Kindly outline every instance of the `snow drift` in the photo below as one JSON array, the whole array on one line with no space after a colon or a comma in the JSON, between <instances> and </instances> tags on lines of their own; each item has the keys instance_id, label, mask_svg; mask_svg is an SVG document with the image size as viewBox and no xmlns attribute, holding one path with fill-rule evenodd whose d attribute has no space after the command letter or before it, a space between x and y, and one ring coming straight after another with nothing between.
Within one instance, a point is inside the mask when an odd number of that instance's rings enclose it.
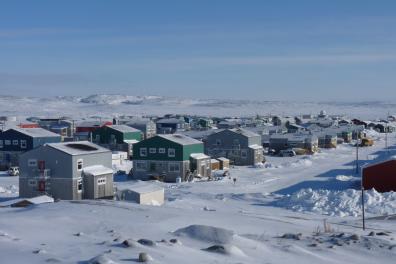
<instances>
[{"instance_id":1,"label":"snow drift","mask_svg":"<svg viewBox=\"0 0 396 264\"><path fill-rule=\"evenodd\" d=\"M348 216L358 216L362 214L361 203L361 191L359 190L349 189L341 191L321 190L313 190L309 188L307 189L303 189L290 195L286 195L274 203L275 206L282 207L292 210L302 212L310 212L333 216L339 216L343 217ZM387 215L396 213L396 193L392 192L384 193L380 193L374 190L365 191L364 197L365 203L365 212L374 215Z\"/></svg>"},{"instance_id":2,"label":"snow drift","mask_svg":"<svg viewBox=\"0 0 396 264\"><path fill-rule=\"evenodd\" d=\"M199 225L191 225L184 228L179 229L174 232L175 235L189 237L193 239L201 240L202 241L215 243L224 244L230 243L233 239L234 235L233 231L221 228L211 226Z\"/></svg>"}]
</instances>

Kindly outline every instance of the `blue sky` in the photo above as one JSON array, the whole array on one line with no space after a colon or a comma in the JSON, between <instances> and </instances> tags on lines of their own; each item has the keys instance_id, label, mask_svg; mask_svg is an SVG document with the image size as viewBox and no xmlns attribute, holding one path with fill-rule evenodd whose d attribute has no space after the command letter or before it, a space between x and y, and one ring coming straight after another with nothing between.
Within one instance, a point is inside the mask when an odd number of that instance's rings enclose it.
<instances>
[{"instance_id":1,"label":"blue sky","mask_svg":"<svg viewBox=\"0 0 396 264\"><path fill-rule=\"evenodd\" d=\"M95 93L130 94L146 95L150 94L202 98L220 98L311 101L316 100L396 100L396 44L396 1L334 0L291 1L241 0L175 0L115 1L85 0L43 1L0 0L0 94L39 96L68 95L87 95Z\"/></svg>"}]
</instances>

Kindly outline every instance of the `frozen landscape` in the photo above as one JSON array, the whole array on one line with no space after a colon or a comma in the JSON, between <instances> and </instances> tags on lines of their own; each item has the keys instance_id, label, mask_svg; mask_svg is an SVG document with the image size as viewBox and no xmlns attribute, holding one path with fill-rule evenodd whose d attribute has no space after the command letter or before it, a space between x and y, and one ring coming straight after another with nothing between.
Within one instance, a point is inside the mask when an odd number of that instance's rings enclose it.
<instances>
[{"instance_id":1,"label":"frozen landscape","mask_svg":"<svg viewBox=\"0 0 396 264\"><path fill-rule=\"evenodd\" d=\"M61 113L65 116L76 117L82 117L97 116L99 112L103 116L111 117L123 115L136 115L134 116L173 114L188 114L212 116L253 116L258 114L263 115L288 115L315 114L324 109L335 115L346 115L364 119L375 119L383 117L394 110L396 106L394 102L381 101L343 102L319 101L305 102L283 101L265 101L243 100L219 99L194 99L158 96L140 96L97 94L84 97L50 97L46 98L34 97L6 96L0 95L0 111L2 115L21 116L47 116L51 117L56 113Z\"/></svg>"},{"instance_id":2,"label":"frozen landscape","mask_svg":"<svg viewBox=\"0 0 396 264\"><path fill-rule=\"evenodd\" d=\"M99 200L65 201L36 205L25 208L0 208L0 263L133 263L138 261L139 253L143 252L149 255L152 263L393 263L396 256L396 231L395 227L396 197L394 193L378 193L374 190L365 192L366 210L366 231L362 230L360 175L355 174L355 147L351 144L343 144L334 149L323 149L319 153L285 158L269 156L263 166L236 166L230 169L230 176L217 181L201 181L177 183L153 182L165 188L165 204L161 206L151 206L119 201ZM385 115L387 111L384 103L358 103L350 105L302 103L260 102L255 103L211 100L207 101L151 97L105 96L101 95L82 98L52 98L48 99L9 97L1 97L0 110L6 114L21 117L59 113L71 116L118 115L157 113L212 113L216 115L242 115L253 112L252 108L261 113L280 112L293 114L294 105L299 105L302 112L314 111L325 106L337 113L353 113L369 119ZM370 131L375 141L375 146L360 149L360 165L395 155L396 134L388 134L389 149L385 151L385 135ZM18 176L9 176L5 172L0 175L0 203L18 197ZM124 175L117 175L114 180L119 189L136 184ZM116 166L115 171L122 167Z\"/></svg>"}]
</instances>

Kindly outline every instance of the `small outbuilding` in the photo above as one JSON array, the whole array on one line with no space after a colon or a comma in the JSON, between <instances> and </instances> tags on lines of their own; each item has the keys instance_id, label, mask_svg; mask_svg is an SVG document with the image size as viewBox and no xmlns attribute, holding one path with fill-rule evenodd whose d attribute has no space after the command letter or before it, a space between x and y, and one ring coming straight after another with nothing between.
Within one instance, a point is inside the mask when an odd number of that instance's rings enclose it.
<instances>
[{"instance_id":1,"label":"small outbuilding","mask_svg":"<svg viewBox=\"0 0 396 264\"><path fill-rule=\"evenodd\" d=\"M362 169L362 185L365 190L374 188L377 192L383 192L396 191L396 157L387 160L372 164L365 165Z\"/></svg>"},{"instance_id":2,"label":"small outbuilding","mask_svg":"<svg viewBox=\"0 0 396 264\"><path fill-rule=\"evenodd\" d=\"M141 183L130 186L125 189L117 191L117 200L126 201L131 201L135 202L139 204L150 205L160 205L164 204L164 188L157 186L153 184Z\"/></svg>"},{"instance_id":3,"label":"small outbuilding","mask_svg":"<svg viewBox=\"0 0 396 264\"><path fill-rule=\"evenodd\" d=\"M216 170L220 170L220 161L216 159L211 159L211 169L212 171Z\"/></svg>"},{"instance_id":4,"label":"small outbuilding","mask_svg":"<svg viewBox=\"0 0 396 264\"><path fill-rule=\"evenodd\" d=\"M230 167L230 160L224 157L221 157L216 159L220 162L220 170L228 170Z\"/></svg>"}]
</instances>

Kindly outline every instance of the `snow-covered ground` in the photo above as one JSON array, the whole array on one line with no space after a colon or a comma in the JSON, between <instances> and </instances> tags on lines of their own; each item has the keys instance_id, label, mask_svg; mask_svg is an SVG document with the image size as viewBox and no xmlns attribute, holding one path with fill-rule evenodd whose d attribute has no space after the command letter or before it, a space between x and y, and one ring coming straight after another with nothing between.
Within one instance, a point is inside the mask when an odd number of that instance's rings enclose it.
<instances>
[{"instance_id":1,"label":"snow-covered ground","mask_svg":"<svg viewBox=\"0 0 396 264\"><path fill-rule=\"evenodd\" d=\"M93 95L85 97L58 97L40 98L5 96L0 96L0 115L21 117L34 116L53 117L59 115L77 118L102 115L100 117L112 117L122 115L152 115L175 114L188 114L214 116L253 116L257 114L264 115L285 115L318 114L320 110L325 110L330 114L346 115L357 118L371 119L384 118L389 112L391 115L396 108L396 103L379 101L371 102L301 102L279 101L260 101L238 100L214 99L198 99L176 98L157 96L104 95Z\"/></svg>"},{"instance_id":2,"label":"snow-covered ground","mask_svg":"<svg viewBox=\"0 0 396 264\"><path fill-rule=\"evenodd\" d=\"M354 173L355 148L351 145L341 145L337 149L325 150L312 156L301 156L288 158L268 157L266 165L261 168L245 167L232 167L230 178L212 182L205 181L178 184L154 183L165 187L166 203L162 206L144 206L126 202L108 201L64 201L25 208L0 208L0 263L84 263L101 254L100 259L120 263L132 263L137 261L139 253L146 252L152 257L152 263L387 263L393 263L396 256L396 217L391 216L396 212L395 194L379 194L374 191L367 192L367 231L361 231L360 192L353 189L359 186L359 176ZM375 146L360 149L360 164L396 154L395 148L384 151L384 136L378 136ZM0 179L0 201L17 195L18 178L1 174ZM115 177L116 183L120 188L135 184L124 177ZM396 143L395 135L389 135L390 146ZM232 178L238 179L234 185Z\"/></svg>"}]
</instances>

